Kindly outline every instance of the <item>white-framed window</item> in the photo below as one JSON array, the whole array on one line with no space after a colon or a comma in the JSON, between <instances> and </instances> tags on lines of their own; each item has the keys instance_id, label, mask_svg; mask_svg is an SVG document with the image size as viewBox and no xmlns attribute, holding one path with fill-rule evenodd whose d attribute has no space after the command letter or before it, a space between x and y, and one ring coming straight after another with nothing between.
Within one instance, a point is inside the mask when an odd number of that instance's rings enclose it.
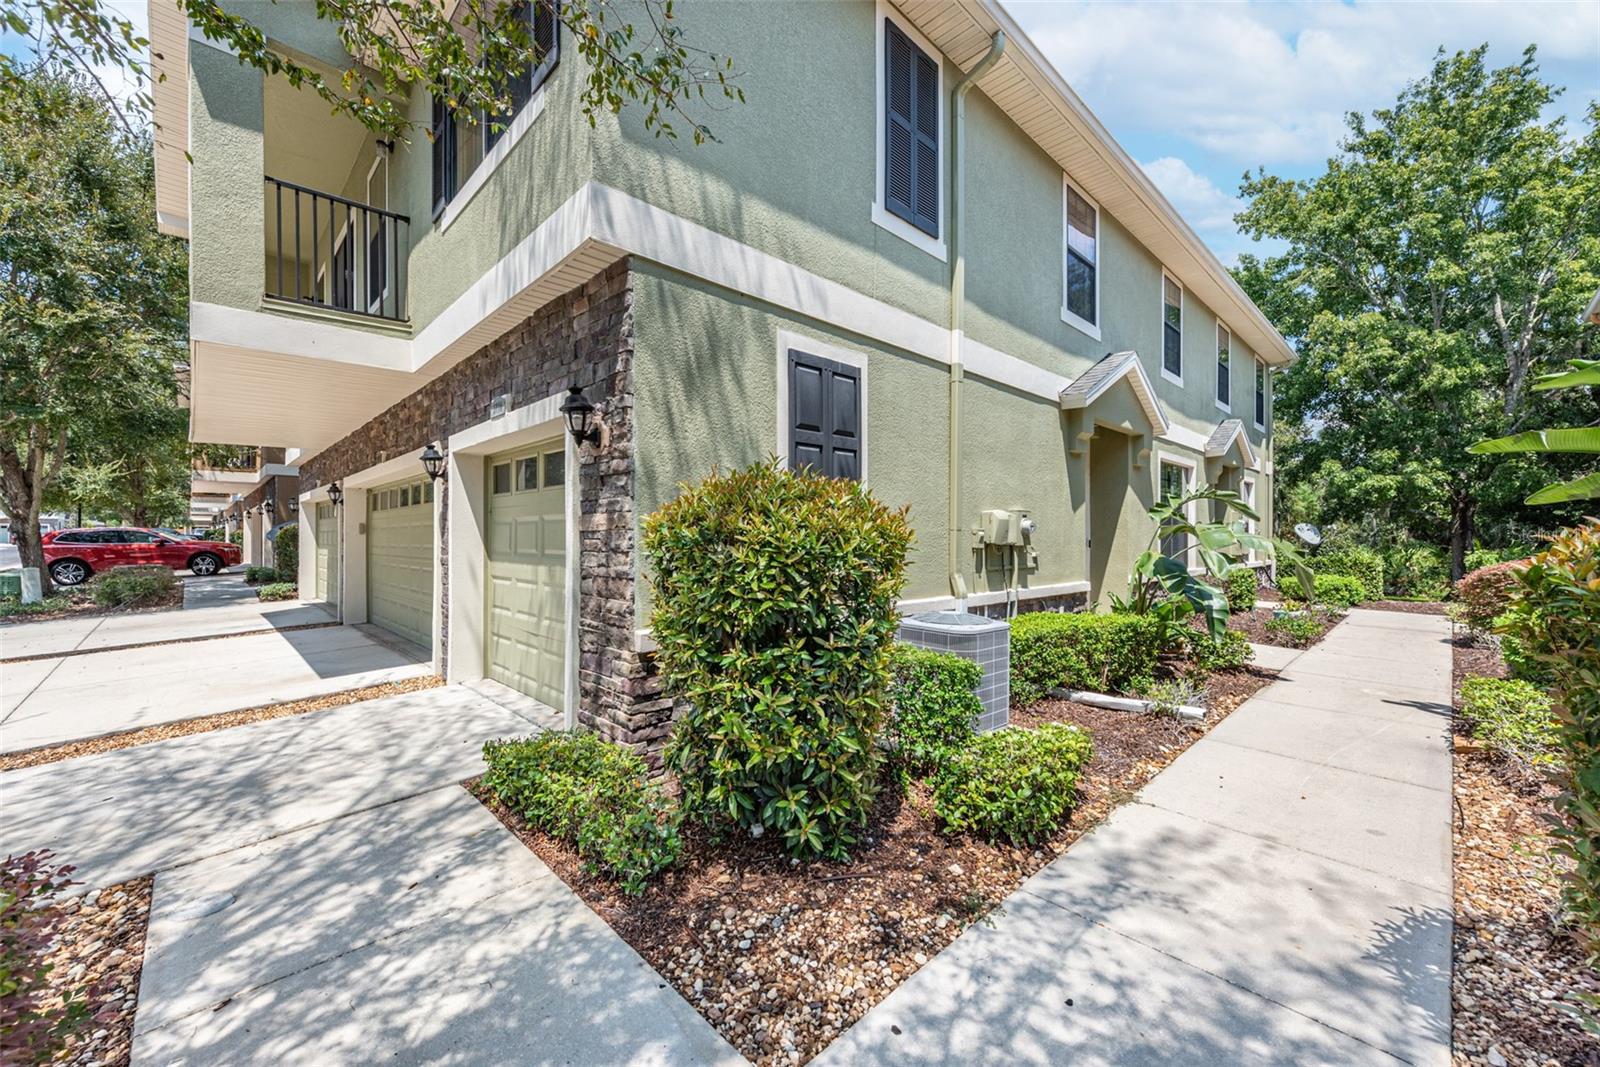
<instances>
[{"instance_id":1,"label":"white-framed window","mask_svg":"<svg viewBox=\"0 0 1600 1067\"><path fill-rule=\"evenodd\" d=\"M1215 402L1217 407L1225 412L1231 412L1231 334L1227 327L1219 322L1217 328L1217 355L1215 393Z\"/></svg>"},{"instance_id":2,"label":"white-framed window","mask_svg":"<svg viewBox=\"0 0 1600 1067\"><path fill-rule=\"evenodd\" d=\"M1078 189L1063 174L1063 213L1064 231L1063 254L1063 320L1096 340L1101 338L1099 319L1100 293L1098 262L1098 205Z\"/></svg>"},{"instance_id":3,"label":"white-framed window","mask_svg":"<svg viewBox=\"0 0 1600 1067\"><path fill-rule=\"evenodd\" d=\"M1265 363L1257 358L1254 362L1254 423L1257 429L1265 430L1268 414L1268 371Z\"/></svg>"},{"instance_id":4,"label":"white-framed window","mask_svg":"<svg viewBox=\"0 0 1600 1067\"><path fill-rule=\"evenodd\" d=\"M1182 347L1182 321L1183 287L1163 270L1162 279L1162 376L1181 386L1183 382Z\"/></svg>"},{"instance_id":5,"label":"white-framed window","mask_svg":"<svg viewBox=\"0 0 1600 1067\"><path fill-rule=\"evenodd\" d=\"M543 109L545 83L559 60L560 31L556 0L525 0L517 6L530 20L530 36L541 52L541 61L511 79L508 89L513 113L493 118L481 114L476 126L460 124L455 113L440 100L433 100L430 127L432 162L432 213L440 229L445 231L531 126Z\"/></svg>"},{"instance_id":6,"label":"white-framed window","mask_svg":"<svg viewBox=\"0 0 1600 1067\"><path fill-rule=\"evenodd\" d=\"M1181 459L1169 454L1162 454L1158 468L1158 499L1163 502L1175 497L1181 497L1193 490L1197 466L1191 461ZM1182 559L1187 563L1192 563L1184 554L1190 545L1188 535L1180 533L1163 533L1159 544L1162 554ZM1185 516L1192 518L1192 503Z\"/></svg>"},{"instance_id":7,"label":"white-framed window","mask_svg":"<svg viewBox=\"0 0 1600 1067\"><path fill-rule=\"evenodd\" d=\"M1243 477L1240 482L1240 498L1244 504L1255 510L1256 483L1253 477ZM1254 519L1244 518L1243 522L1246 532L1253 534L1257 533L1257 523ZM1248 561L1255 562L1257 557L1252 549L1247 555Z\"/></svg>"},{"instance_id":8,"label":"white-framed window","mask_svg":"<svg viewBox=\"0 0 1600 1067\"><path fill-rule=\"evenodd\" d=\"M943 175L945 171L944 100L941 52L888 4L880 0L876 6L876 179L871 216L873 223L942 261L946 259Z\"/></svg>"}]
</instances>

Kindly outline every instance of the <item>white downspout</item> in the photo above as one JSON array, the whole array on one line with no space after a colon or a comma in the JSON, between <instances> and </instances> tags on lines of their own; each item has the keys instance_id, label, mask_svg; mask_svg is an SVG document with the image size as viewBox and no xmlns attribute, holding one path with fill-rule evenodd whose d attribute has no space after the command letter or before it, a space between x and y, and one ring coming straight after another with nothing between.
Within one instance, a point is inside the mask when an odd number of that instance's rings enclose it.
<instances>
[{"instance_id":1,"label":"white downspout","mask_svg":"<svg viewBox=\"0 0 1600 1067\"><path fill-rule=\"evenodd\" d=\"M1000 60L1006 44L1004 32L997 30L993 35L989 51L953 88L952 127L953 183L949 237L949 252L951 261L949 353L948 560L950 586L959 612L966 611L967 590L961 564L963 535L960 493L960 391L964 376L962 357L965 264L961 243L964 209L964 107L966 94L976 81Z\"/></svg>"}]
</instances>

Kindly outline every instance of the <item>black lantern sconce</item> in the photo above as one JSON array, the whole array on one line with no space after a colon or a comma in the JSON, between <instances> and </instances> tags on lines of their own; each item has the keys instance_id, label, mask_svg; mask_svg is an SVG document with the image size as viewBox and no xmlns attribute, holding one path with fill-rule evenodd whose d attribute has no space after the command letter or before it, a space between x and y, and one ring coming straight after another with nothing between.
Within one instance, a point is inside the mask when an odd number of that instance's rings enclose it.
<instances>
[{"instance_id":1,"label":"black lantern sconce","mask_svg":"<svg viewBox=\"0 0 1600 1067\"><path fill-rule=\"evenodd\" d=\"M287 503L287 508L290 514L295 514L298 512L298 499L291 497Z\"/></svg>"},{"instance_id":2,"label":"black lantern sconce","mask_svg":"<svg viewBox=\"0 0 1600 1067\"><path fill-rule=\"evenodd\" d=\"M432 481L436 482L443 475L445 467L445 458L433 442L426 446L420 457L421 462L425 472Z\"/></svg>"},{"instance_id":3,"label":"black lantern sconce","mask_svg":"<svg viewBox=\"0 0 1600 1067\"><path fill-rule=\"evenodd\" d=\"M601 433L597 425L591 425L596 410L594 404L585 397L581 387L575 385L570 388L569 393L560 406L560 412L565 418L571 435L580 447L585 441L598 444L601 440Z\"/></svg>"},{"instance_id":4,"label":"black lantern sconce","mask_svg":"<svg viewBox=\"0 0 1600 1067\"><path fill-rule=\"evenodd\" d=\"M328 498L331 504L337 508L342 502L344 495L343 491L338 482L336 481L329 485L328 492Z\"/></svg>"}]
</instances>

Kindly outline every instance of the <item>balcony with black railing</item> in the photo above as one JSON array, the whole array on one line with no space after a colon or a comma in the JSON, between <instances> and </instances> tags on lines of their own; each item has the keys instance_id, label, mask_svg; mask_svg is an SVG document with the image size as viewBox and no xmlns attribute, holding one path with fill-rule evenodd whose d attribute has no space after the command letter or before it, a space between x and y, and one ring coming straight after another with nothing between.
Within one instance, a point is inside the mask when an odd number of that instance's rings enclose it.
<instances>
[{"instance_id":1,"label":"balcony with black railing","mask_svg":"<svg viewBox=\"0 0 1600 1067\"><path fill-rule=\"evenodd\" d=\"M409 220L406 215L269 176L264 178L266 202L266 295L269 299L396 322L406 320L406 263L409 246Z\"/></svg>"}]
</instances>

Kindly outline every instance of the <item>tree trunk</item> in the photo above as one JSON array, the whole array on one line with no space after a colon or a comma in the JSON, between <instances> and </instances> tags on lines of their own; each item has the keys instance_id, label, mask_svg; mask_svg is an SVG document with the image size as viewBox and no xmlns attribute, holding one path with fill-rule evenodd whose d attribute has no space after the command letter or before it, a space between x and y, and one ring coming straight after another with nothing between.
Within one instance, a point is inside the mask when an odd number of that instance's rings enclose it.
<instances>
[{"instance_id":1,"label":"tree trunk","mask_svg":"<svg viewBox=\"0 0 1600 1067\"><path fill-rule=\"evenodd\" d=\"M1450 579L1452 584L1460 580L1466 572L1465 563L1467 552L1471 549L1474 533L1474 516L1476 501L1470 494L1459 492L1452 495L1451 508L1451 542Z\"/></svg>"}]
</instances>

